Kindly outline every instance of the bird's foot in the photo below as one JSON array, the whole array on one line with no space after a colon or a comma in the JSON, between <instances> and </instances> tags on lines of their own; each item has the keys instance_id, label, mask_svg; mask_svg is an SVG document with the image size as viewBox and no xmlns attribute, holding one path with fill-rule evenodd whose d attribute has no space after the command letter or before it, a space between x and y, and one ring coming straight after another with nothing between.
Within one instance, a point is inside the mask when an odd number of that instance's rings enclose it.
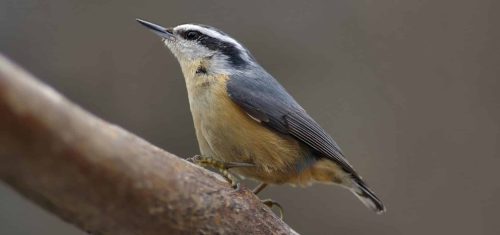
<instances>
[{"instance_id":1,"label":"bird's foot","mask_svg":"<svg viewBox=\"0 0 500 235\"><path fill-rule=\"evenodd\" d=\"M216 168L223 177L230 183L232 188L236 191L239 191L240 187L240 185L235 176L230 173L229 172L227 169L221 168Z\"/></svg>"},{"instance_id":2,"label":"bird's foot","mask_svg":"<svg viewBox=\"0 0 500 235\"><path fill-rule=\"evenodd\" d=\"M271 209L275 206L278 208L281 220L282 218L283 220L284 212L283 207L277 202L271 199L265 199L260 201ZM256 187L251 191L256 195L269 185L268 184L263 182Z\"/></svg>"},{"instance_id":3,"label":"bird's foot","mask_svg":"<svg viewBox=\"0 0 500 235\"><path fill-rule=\"evenodd\" d=\"M253 167L254 165L249 163L231 162L225 162L217 160L213 158L199 155L196 155L192 157L187 159L186 160L198 165L211 167L215 169L230 183L232 188L234 188L237 192L240 188L240 185L237 181L236 177L231 174L228 170L228 169L238 167Z\"/></svg>"},{"instance_id":4,"label":"bird's foot","mask_svg":"<svg viewBox=\"0 0 500 235\"><path fill-rule=\"evenodd\" d=\"M280 218L281 219L283 219L284 215L284 211L282 206L277 202L271 199L265 199L260 201L271 209L274 207L277 207L279 212Z\"/></svg>"}]
</instances>

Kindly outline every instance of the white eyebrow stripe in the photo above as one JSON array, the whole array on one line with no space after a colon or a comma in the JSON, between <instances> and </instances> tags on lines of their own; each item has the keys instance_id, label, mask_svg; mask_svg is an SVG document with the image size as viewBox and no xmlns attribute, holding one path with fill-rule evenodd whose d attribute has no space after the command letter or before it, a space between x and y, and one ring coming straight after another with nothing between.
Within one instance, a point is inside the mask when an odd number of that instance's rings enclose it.
<instances>
[{"instance_id":1,"label":"white eyebrow stripe","mask_svg":"<svg viewBox=\"0 0 500 235\"><path fill-rule=\"evenodd\" d=\"M238 47L239 50L245 51L244 47L240 44L234 39L226 35L220 34L219 32L203 27L197 25L189 24L185 24L174 27L174 30L180 30L178 29L189 30L196 30L204 34L222 41L229 42L233 44Z\"/></svg>"}]
</instances>

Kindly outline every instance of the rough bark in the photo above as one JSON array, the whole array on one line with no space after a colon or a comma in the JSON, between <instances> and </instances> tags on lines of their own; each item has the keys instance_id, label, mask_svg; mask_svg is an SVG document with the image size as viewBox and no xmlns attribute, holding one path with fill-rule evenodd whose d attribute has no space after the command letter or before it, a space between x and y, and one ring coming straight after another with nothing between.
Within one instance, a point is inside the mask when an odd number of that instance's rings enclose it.
<instances>
[{"instance_id":1,"label":"rough bark","mask_svg":"<svg viewBox=\"0 0 500 235\"><path fill-rule=\"evenodd\" d=\"M63 219L93 234L297 234L278 218L247 189L235 191L220 176L194 165L152 145L117 126L108 123L88 113L30 75L0 55L0 179L22 194Z\"/></svg>"}]
</instances>

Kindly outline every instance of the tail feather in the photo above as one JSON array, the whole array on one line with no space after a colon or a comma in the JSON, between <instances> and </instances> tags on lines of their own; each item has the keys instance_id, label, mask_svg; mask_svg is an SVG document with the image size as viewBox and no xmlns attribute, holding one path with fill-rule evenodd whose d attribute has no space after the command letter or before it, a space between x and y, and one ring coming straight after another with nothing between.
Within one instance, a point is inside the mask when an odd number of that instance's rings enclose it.
<instances>
[{"instance_id":1,"label":"tail feather","mask_svg":"<svg viewBox=\"0 0 500 235\"><path fill-rule=\"evenodd\" d=\"M374 211L378 214L383 214L386 210L386 209L382 202L367 186L361 179L353 179L354 183L354 184L351 190L355 195L356 197L360 199L363 204Z\"/></svg>"}]
</instances>

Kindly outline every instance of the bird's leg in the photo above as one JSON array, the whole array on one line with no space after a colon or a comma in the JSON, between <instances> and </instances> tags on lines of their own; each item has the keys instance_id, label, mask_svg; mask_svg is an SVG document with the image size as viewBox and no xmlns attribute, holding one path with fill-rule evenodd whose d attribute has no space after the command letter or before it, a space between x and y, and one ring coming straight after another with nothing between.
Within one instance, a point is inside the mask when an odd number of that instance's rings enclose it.
<instances>
[{"instance_id":1,"label":"bird's leg","mask_svg":"<svg viewBox=\"0 0 500 235\"><path fill-rule=\"evenodd\" d=\"M209 157L198 155L185 159L188 161L195 163L195 164L206 165L216 168L227 169L239 167L254 167L255 165L250 163L238 162L226 162L217 160L211 157Z\"/></svg>"},{"instance_id":2,"label":"bird's leg","mask_svg":"<svg viewBox=\"0 0 500 235\"><path fill-rule=\"evenodd\" d=\"M213 158L199 155L196 155L192 157L185 160L187 160L198 165L211 167L217 170L231 185L234 189L239 190L239 184L236 179L233 175L229 173L228 169L238 167L253 167L254 165L249 163L233 162L225 162L217 160Z\"/></svg>"},{"instance_id":3,"label":"bird's leg","mask_svg":"<svg viewBox=\"0 0 500 235\"><path fill-rule=\"evenodd\" d=\"M261 192L264 188L266 188L268 184L263 182L261 183L257 186L257 187L252 190L255 195L256 195Z\"/></svg>"}]
</instances>

